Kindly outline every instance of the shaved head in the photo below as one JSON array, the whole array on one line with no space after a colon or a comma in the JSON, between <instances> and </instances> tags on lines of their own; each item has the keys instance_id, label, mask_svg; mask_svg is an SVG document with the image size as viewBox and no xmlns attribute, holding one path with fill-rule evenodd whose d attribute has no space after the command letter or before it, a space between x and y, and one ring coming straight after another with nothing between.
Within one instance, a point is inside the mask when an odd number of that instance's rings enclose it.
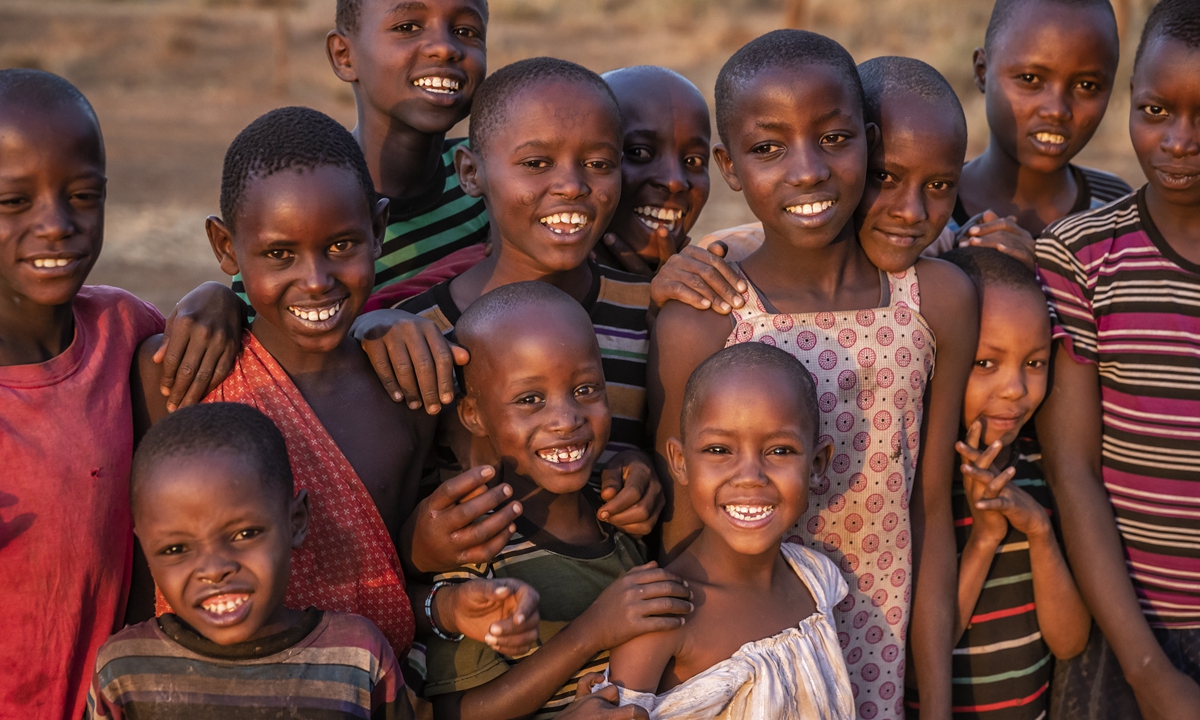
<instances>
[{"instance_id":1,"label":"shaved head","mask_svg":"<svg viewBox=\"0 0 1200 720\"><path fill-rule=\"evenodd\" d=\"M81 92L71 83L58 75L38 70L17 68L0 70L0 121L38 117L48 114L74 113L83 121L94 126L96 135L100 139L101 163L104 159L102 139L99 122L92 106Z\"/></svg>"}]
</instances>

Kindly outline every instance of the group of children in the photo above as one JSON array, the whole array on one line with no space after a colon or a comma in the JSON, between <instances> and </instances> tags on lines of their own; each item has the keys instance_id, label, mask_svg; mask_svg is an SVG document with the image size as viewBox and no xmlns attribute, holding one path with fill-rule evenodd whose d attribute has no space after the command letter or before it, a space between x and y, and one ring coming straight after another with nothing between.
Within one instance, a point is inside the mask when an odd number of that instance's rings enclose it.
<instances>
[{"instance_id":1,"label":"group of children","mask_svg":"<svg viewBox=\"0 0 1200 720\"><path fill-rule=\"evenodd\" d=\"M564 59L529 58L485 76L488 9L484 0L340 0L326 51L336 75L353 86L359 114L353 133L314 109L285 107L258 118L230 144L208 239L234 290L211 282L188 294L168 319L122 290L83 285L102 247L106 157L97 117L69 82L41 71L0 70L0 450L10 468L0 489L1 717L722 718L1195 718L1200 709L1200 374L1200 7L1192 0L1160 0L1144 27L1131 80L1130 134L1148 183L1135 192L1116 177L1070 163L1097 129L1119 76L1116 20L1108 0L998 0L974 66L991 129L987 152L966 164L966 118L951 86L928 64L892 56L856 63L834 40L801 30L772 31L737 50L717 76L715 166L760 222L694 241L689 235L708 197L711 126L704 95L676 72L642 65L600 75ZM470 138L445 138L469 114Z\"/></svg>"}]
</instances>

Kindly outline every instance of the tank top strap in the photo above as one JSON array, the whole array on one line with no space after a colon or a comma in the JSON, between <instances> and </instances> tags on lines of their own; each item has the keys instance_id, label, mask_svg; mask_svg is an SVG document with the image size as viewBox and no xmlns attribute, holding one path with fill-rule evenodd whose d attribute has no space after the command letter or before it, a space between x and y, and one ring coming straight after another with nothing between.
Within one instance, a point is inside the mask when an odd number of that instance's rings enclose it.
<instances>
[{"instance_id":1,"label":"tank top strap","mask_svg":"<svg viewBox=\"0 0 1200 720\"><path fill-rule=\"evenodd\" d=\"M746 285L746 291L741 294L746 303L742 308L732 310L731 314L734 320L734 324L754 317L759 315L770 314L756 288L743 271L740 263L730 263Z\"/></svg>"},{"instance_id":2,"label":"tank top strap","mask_svg":"<svg viewBox=\"0 0 1200 720\"><path fill-rule=\"evenodd\" d=\"M915 266L914 266L901 273L886 273L885 275L889 283L890 293L888 307L908 307L915 313L920 313L920 291L918 278Z\"/></svg>"}]
</instances>

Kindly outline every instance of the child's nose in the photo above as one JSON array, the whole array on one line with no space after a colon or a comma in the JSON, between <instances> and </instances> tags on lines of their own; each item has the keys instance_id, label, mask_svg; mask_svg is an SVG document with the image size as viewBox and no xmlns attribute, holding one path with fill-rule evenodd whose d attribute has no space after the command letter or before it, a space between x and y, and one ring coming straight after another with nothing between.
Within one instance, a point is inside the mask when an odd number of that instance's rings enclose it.
<instances>
[{"instance_id":1,"label":"child's nose","mask_svg":"<svg viewBox=\"0 0 1200 720\"><path fill-rule=\"evenodd\" d=\"M684 193L689 185L684 164L676 158L669 155L664 155L661 167L661 174L656 178L656 182L667 189L672 194Z\"/></svg>"},{"instance_id":2,"label":"child's nose","mask_svg":"<svg viewBox=\"0 0 1200 720\"><path fill-rule=\"evenodd\" d=\"M463 57L463 53L452 28L447 25L435 25L426 29L424 51L427 57L443 60L458 60Z\"/></svg>"},{"instance_id":3,"label":"child's nose","mask_svg":"<svg viewBox=\"0 0 1200 720\"><path fill-rule=\"evenodd\" d=\"M1200 154L1200 136L1194 128L1193 124L1189 122L1178 122L1164 134L1161 146L1164 151L1173 157L1182 158Z\"/></svg>"},{"instance_id":4,"label":"child's nose","mask_svg":"<svg viewBox=\"0 0 1200 720\"><path fill-rule=\"evenodd\" d=\"M71 236L77 231L73 213L68 200L56 198L38 204L39 209L34 226L37 237L54 241L58 241Z\"/></svg>"},{"instance_id":5,"label":"child's nose","mask_svg":"<svg viewBox=\"0 0 1200 720\"><path fill-rule=\"evenodd\" d=\"M797 187L809 187L817 185L829 179L830 175L830 169L823 150L817 146L801 143L787 154L789 162L785 183Z\"/></svg>"},{"instance_id":6,"label":"child's nose","mask_svg":"<svg viewBox=\"0 0 1200 720\"><path fill-rule=\"evenodd\" d=\"M300 273L299 284L307 291L316 293L328 290L334 284L332 269L329 264L322 258L311 258L298 264L298 269Z\"/></svg>"},{"instance_id":7,"label":"child's nose","mask_svg":"<svg viewBox=\"0 0 1200 720\"><path fill-rule=\"evenodd\" d=\"M739 487L758 487L767 485L769 480L760 457L751 453L745 453L736 468L732 483Z\"/></svg>"},{"instance_id":8,"label":"child's nose","mask_svg":"<svg viewBox=\"0 0 1200 720\"><path fill-rule=\"evenodd\" d=\"M1041 105L1039 109L1039 115L1046 119L1057 121L1064 121L1070 119L1072 115L1070 104L1066 95L1066 91L1053 90L1044 94Z\"/></svg>"},{"instance_id":9,"label":"child's nose","mask_svg":"<svg viewBox=\"0 0 1200 720\"><path fill-rule=\"evenodd\" d=\"M926 220L928 216L926 210L923 193L923 187L915 187L908 190L901 195L898 202L892 207L891 212L893 216L909 225L915 225Z\"/></svg>"},{"instance_id":10,"label":"child's nose","mask_svg":"<svg viewBox=\"0 0 1200 720\"><path fill-rule=\"evenodd\" d=\"M590 188L583 176L582 170L574 167L564 167L560 171L552 187L552 194L565 198L572 199L585 196L590 193Z\"/></svg>"},{"instance_id":11,"label":"child's nose","mask_svg":"<svg viewBox=\"0 0 1200 720\"><path fill-rule=\"evenodd\" d=\"M211 551L204 554L197 566L195 576L198 580L210 584L218 584L226 580L238 571L238 564L221 553Z\"/></svg>"}]
</instances>

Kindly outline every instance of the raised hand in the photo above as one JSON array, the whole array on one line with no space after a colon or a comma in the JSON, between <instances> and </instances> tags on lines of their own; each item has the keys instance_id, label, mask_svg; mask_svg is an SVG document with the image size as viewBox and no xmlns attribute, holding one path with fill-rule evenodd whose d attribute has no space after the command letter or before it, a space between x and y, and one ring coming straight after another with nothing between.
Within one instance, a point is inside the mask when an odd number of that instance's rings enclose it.
<instances>
[{"instance_id":1,"label":"raised hand","mask_svg":"<svg viewBox=\"0 0 1200 720\"><path fill-rule=\"evenodd\" d=\"M608 462L601 475L601 499L606 502L597 510L597 517L629 535L640 537L647 535L654 528L665 501L660 482L647 455L639 450L626 450L617 454Z\"/></svg>"},{"instance_id":2,"label":"raised hand","mask_svg":"<svg viewBox=\"0 0 1200 720\"><path fill-rule=\"evenodd\" d=\"M410 567L422 573L446 572L467 564L487 563L503 548L515 531L513 521L523 511L520 502L506 503L512 495L512 487L505 483L489 489L485 486L495 475L495 468L479 465L443 483L418 505L406 524L400 547Z\"/></svg>"},{"instance_id":3,"label":"raised hand","mask_svg":"<svg viewBox=\"0 0 1200 720\"><path fill-rule=\"evenodd\" d=\"M675 300L700 310L713 309L722 314L728 314L732 309L742 307L745 301L741 294L747 290L746 282L724 258L727 248L722 242L714 242L706 250L689 244L666 261L651 282L651 312L653 316L668 300Z\"/></svg>"},{"instance_id":4,"label":"raised hand","mask_svg":"<svg viewBox=\"0 0 1200 720\"><path fill-rule=\"evenodd\" d=\"M365 313L356 319L351 329L352 336L359 341L389 395L397 402L405 402L412 410L424 406L428 414L435 414L454 400L454 367L468 363L469 354L465 349L449 342L433 322L401 310L385 309Z\"/></svg>"},{"instance_id":5,"label":"raised hand","mask_svg":"<svg viewBox=\"0 0 1200 720\"><path fill-rule=\"evenodd\" d=\"M242 330L245 318L245 305L231 289L218 282L205 282L182 298L167 319L160 346L153 356L153 362L162 364L160 392L167 398L166 408L170 411L197 403L222 382L232 369L241 348Z\"/></svg>"},{"instance_id":6,"label":"raised hand","mask_svg":"<svg viewBox=\"0 0 1200 720\"><path fill-rule=\"evenodd\" d=\"M960 246L990 247L1011 256L1020 261L1031 269L1036 270L1036 257L1034 251L1035 241L1028 231L1018 225L1014 216L1000 218L994 211L988 210L971 219L960 231L958 238Z\"/></svg>"},{"instance_id":7,"label":"raised hand","mask_svg":"<svg viewBox=\"0 0 1200 720\"><path fill-rule=\"evenodd\" d=\"M999 543L1007 535L1008 521L1003 514L991 508L988 502L998 497L1015 473L1015 469L1011 467L998 474L990 469L1003 445L998 440L983 450L978 447L982 433L982 423L977 420L969 427L966 442L958 441L955 447L964 463L960 467L973 522L971 532L980 538Z\"/></svg>"}]
</instances>

